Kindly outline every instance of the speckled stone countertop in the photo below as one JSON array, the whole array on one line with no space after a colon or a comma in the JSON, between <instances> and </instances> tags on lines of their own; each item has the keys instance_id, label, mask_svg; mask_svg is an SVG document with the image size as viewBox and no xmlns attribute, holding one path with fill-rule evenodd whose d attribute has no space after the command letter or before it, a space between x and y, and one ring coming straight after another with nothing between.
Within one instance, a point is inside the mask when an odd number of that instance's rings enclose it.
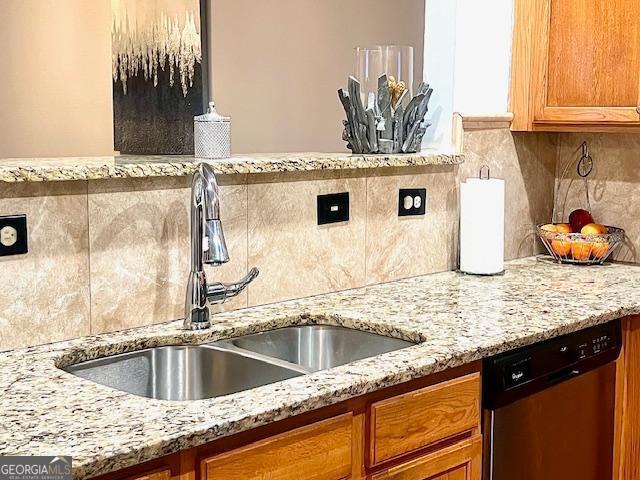
<instances>
[{"instance_id":1,"label":"speckled stone countertop","mask_svg":"<svg viewBox=\"0 0 640 480\"><path fill-rule=\"evenodd\" d=\"M200 160L191 156L124 156L40 158L0 158L0 182L16 182L86 180L112 178L133 178L167 176L180 176L193 174ZM424 151L416 154L386 155L353 155L346 153L298 153L235 155L229 159L217 160L203 160L210 162L217 174L242 174L345 169L361 169L428 165L459 164L463 162L463 155L431 151Z\"/></svg>"},{"instance_id":2,"label":"speckled stone countertop","mask_svg":"<svg viewBox=\"0 0 640 480\"><path fill-rule=\"evenodd\" d=\"M0 455L73 455L75 479L109 472L284 418L548 338L640 312L640 267L616 264L599 267L562 266L529 258L508 263L505 276L475 277L449 272L348 291L215 315L213 328L204 332L184 332L176 322L0 353ZM200 343L295 324L309 323L339 324L421 342L415 346L327 370L219 398L189 402L178 402L144 399L83 380L56 368L82 360L158 345Z\"/></svg>"}]
</instances>

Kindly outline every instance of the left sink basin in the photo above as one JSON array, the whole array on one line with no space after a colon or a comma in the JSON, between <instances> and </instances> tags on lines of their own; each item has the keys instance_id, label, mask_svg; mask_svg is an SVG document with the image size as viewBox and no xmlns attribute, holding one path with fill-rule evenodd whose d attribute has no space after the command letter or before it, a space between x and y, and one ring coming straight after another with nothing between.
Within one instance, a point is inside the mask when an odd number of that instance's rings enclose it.
<instances>
[{"instance_id":1,"label":"left sink basin","mask_svg":"<svg viewBox=\"0 0 640 480\"><path fill-rule=\"evenodd\" d=\"M197 346L170 346L156 347L84 362L63 368L64 370L75 375L109 387L136 395L160 400L198 400L226 395L276 382L301 375L301 372L261 359L209 345Z\"/></svg>"}]
</instances>

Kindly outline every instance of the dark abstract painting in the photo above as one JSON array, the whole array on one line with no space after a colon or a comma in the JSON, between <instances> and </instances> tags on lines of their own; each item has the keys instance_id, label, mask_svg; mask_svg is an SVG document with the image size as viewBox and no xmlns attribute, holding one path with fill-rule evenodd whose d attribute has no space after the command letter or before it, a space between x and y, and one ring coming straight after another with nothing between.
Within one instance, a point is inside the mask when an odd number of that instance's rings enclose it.
<instances>
[{"instance_id":1,"label":"dark abstract painting","mask_svg":"<svg viewBox=\"0 0 640 480\"><path fill-rule=\"evenodd\" d=\"M207 101L206 34L206 17L205 0L112 0L112 52L114 127L114 149L122 154L193 154L193 117L204 112Z\"/></svg>"}]
</instances>

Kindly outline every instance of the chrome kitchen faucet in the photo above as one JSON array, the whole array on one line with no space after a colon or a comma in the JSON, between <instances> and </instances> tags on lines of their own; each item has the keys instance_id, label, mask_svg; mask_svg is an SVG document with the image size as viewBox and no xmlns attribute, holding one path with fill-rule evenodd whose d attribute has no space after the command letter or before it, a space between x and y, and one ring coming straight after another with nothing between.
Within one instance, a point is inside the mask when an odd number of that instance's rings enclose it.
<instances>
[{"instance_id":1,"label":"chrome kitchen faucet","mask_svg":"<svg viewBox=\"0 0 640 480\"><path fill-rule=\"evenodd\" d=\"M209 311L208 303L218 304L238 295L258 276L259 272L257 268L253 267L240 282L227 284L219 282L208 284L206 274L204 270L204 263L218 266L229 261L229 257L219 213L220 209L220 197L218 187L213 170L209 164L201 163L193 176L191 194L191 270L189 275L186 295L184 327L187 330L197 330L210 328Z\"/></svg>"}]
</instances>

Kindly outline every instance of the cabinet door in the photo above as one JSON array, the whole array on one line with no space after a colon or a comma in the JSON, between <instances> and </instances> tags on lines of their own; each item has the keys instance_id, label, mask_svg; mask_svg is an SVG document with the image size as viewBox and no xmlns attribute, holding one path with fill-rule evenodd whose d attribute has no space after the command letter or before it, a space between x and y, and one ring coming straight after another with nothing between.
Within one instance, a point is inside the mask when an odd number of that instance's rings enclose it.
<instances>
[{"instance_id":1,"label":"cabinet door","mask_svg":"<svg viewBox=\"0 0 640 480\"><path fill-rule=\"evenodd\" d=\"M476 373L377 402L370 406L370 429L369 434L370 442L369 466L376 465L458 435L477 432L480 428L480 402L481 382L479 374Z\"/></svg>"},{"instance_id":2,"label":"cabinet door","mask_svg":"<svg viewBox=\"0 0 640 480\"><path fill-rule=\"evenodd\" d=\"M537 120L571 122L640 122L640 112L636 109L640 104L640 4L637 0L546 0L546 13L548 17L548 49L546 95L541 103Z\"/></svg>"},{"instance_id":3,"label":"cabinet door","mask_svg":"<svg viewBox=\"0 0 640 480\"><path fill-rule=\"evenodd\" d=\"M339 480L349 478L352 473L352 448L354 441L361 442L360 438L355 439L357 428L353 414L349 413L302 427L232 451L201 460L201 480L229 479L256 480L278 479L283 480Z\"/></svg>"},{"instance_id":4,"label":"cabinet door","mask_svg":"<svg viewBox=\"0 0 640 480\"><path fill-rule=\"evenodd\" d=\"M431 454L420 457L412 461L385 470L372 476L370 480L481 480L481 459L482 439L479 435L471 439L459 443Z\"/></svg>"},{"instance_id":5,"label":"cabinet door","mask_svg":"<svg viewBox=\"0 0 640 480\"><path fill-rule=\"evenodd\" d=\"M512 108L517 118L513 127L526 125L535 130L571 130L571 126L600 126L612 129L631 126L640 127L640 9L640 2L636 0L517 0L516 9L512 95ZM522 86L526 81L530 79L529 88ZM528 115L528 123L522 119Z\"/></svg>"}]
</instances>

